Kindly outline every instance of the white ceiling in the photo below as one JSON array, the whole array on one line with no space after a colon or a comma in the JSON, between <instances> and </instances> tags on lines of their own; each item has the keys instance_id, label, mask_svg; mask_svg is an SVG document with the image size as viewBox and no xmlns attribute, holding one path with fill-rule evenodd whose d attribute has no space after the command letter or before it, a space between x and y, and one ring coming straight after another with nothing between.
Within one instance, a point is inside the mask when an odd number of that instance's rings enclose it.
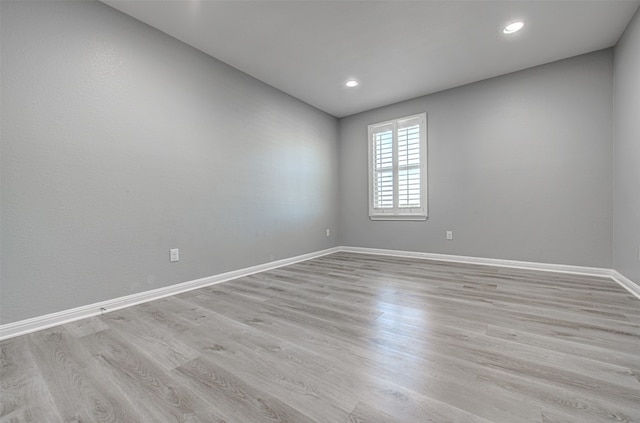
<instances>
[{"instance_id":1,"label":"white ceiling","mask_svg":"<svg viewBox=\"0 0 640 423\"><path fill-rule=\"evenodd\" d=\"M106 3L254 77L337 117L341 117L434 92L615 45L639 5L640 0L536 0L487 1L483 0L366 1L294 0L284 1L260 0L101 0ZM525 29L509 37L502 33L503 26L515 20L524 20ZM343 84L350 78L360 80L360 87L348 89Z\"/></svg>"}]
</instances>

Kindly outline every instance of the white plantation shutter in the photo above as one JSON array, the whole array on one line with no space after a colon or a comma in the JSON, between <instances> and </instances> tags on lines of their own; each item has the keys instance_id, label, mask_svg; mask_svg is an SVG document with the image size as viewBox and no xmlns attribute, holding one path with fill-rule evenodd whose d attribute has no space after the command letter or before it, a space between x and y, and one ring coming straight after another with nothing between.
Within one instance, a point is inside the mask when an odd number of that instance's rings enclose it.
<instances>
[{"instance_id":1,"label":"white plantation shutter","mask_svg":"<svg viewBox=\"0 0 640 423\"><path fill-rule=\"evenodd\" d=\"M393 128L381 128L383 129L373 135L374 161L373 165L374 169L373 178L373 203L376 208L393 208L394 204L394 199L393 195L394 191L393 162Z\"/></svg>"},{"instance_id":2,"label":"white plantation shutter","mask_svg":"<svg viewBox=\"0 0 640 423\"><path fill-rule=\"evenodd\" d=\"M369 126L369 183L370 189L369 214L372 219L426 219L426 113L422 114Z\"/></svg>"},{"instance_id":3,"label":"white plantation shutter","mask_svg":"<svg viewBox=\"0 0 640 423\"><path fill-rule=\"evenodd\" d=\"M398 136L398 207L404 208L409 207L420 207L421 202L420 189L420 126L418 123L412 123L410 126L399 128L397 132Z\"/></svg>"}]
</instances>

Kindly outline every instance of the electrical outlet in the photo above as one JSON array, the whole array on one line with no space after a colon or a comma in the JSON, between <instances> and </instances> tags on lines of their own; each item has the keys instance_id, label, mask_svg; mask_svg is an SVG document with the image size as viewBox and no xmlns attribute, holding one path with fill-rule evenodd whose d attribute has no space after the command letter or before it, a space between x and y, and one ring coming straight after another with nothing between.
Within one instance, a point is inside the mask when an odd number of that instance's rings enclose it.
<instances>
[{"instance_id":1,"label":"electrical outlet","mask_svg":"<svg viewBox=\"0 0 640 423\"><path fill-rule=\"evenodd\" d=\"M170 262L178 262L179 260L179 249L170 249Z\"/></svg>"},{"instance_id":2,"label":"electrical outlet","mask_svg":"<svg viewBox=\"0 0 640 423\"><path fill-rule=\"evenodd\" d=\"M448 240L452 240L453 238L453 232L451 231L446 231L446 239Z\"/></svg>"},{"instance_id":3,"label":"electrical outlet","mask_svg":"<svg viewBox=\"0 0 640 423\"><path fill-rule=\"evenodd\" d=\"M326 230L326 237L330 237L330 230L328 227Z\"/></svg>"}]
</instances>

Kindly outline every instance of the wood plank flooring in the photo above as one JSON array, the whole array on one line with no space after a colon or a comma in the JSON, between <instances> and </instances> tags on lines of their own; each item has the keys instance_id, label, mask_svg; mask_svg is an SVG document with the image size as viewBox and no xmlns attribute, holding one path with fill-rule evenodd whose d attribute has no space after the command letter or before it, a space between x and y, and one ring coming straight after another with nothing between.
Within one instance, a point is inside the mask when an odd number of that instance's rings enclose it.
<instances>
[{"instance_id":1,"label":"wood plank flooring","mask_svg":"<svg viewBox=\"0 0 640 423\"><path fill-rule=\"evenodd\" d=\"M330 423L466 422L547 422L640 422L640 302L610 279L604 278L349 253L338 253L0 342L0 422L193 422L307 422Z\"/></svg>"}]
</instances>

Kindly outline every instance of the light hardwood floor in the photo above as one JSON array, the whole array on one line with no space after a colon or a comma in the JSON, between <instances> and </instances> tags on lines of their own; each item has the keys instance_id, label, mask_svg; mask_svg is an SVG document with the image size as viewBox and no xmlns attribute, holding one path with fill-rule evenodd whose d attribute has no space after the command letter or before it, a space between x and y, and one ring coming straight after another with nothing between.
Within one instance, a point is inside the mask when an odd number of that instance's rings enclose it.
<instances>
[{"instance_id":1,"label":"light hardwood floor","mask_svg":"<svg viewBox=\"0 0 640 423\"><path fill-rule=\"evenodd\" d=\"M317 422L321 423L366 422L640 422L640 302L611 280L603 278L347 253L339 253L0 342L1 382L0 422Z\"/></svg>"}]
</instances>

